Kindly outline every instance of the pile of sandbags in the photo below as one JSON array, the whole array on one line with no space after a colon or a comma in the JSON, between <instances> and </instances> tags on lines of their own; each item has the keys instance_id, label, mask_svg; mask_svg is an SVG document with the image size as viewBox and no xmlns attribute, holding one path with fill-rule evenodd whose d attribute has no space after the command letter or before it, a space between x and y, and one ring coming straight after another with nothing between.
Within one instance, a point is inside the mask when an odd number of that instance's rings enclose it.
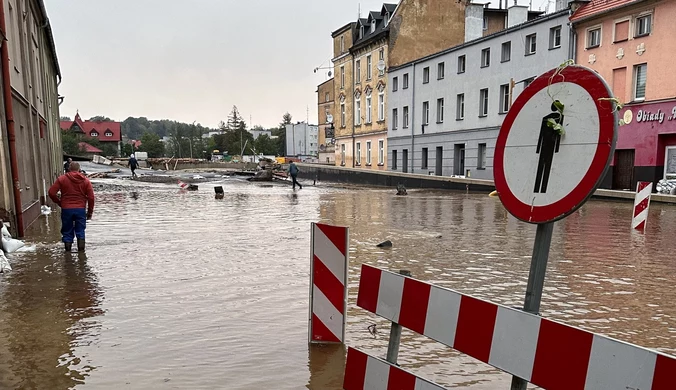
<instances>
[{"instance_id":1,"label":"pile of sandbags","mask_svg":"<svg viewBox=\"0 0 676 390\"><path fill-rule=\"evenodd\" d=\"M3 223L1 230L1 236L2 250L0 250L0 273L10 272L12 269L7 258L6 259L5 253L10 254L15 252L25 247L25 243L19 240L13 239L6 226Z\"/></svg>"}]
</instances>

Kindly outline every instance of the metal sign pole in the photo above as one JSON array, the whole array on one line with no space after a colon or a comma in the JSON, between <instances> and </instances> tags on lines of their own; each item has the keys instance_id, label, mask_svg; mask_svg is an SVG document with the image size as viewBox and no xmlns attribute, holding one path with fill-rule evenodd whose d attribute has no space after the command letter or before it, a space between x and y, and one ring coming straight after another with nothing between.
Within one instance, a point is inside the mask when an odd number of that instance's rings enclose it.
<instances>
[{"instance_id":1,"label":"metal sign pole","mask_svg":"<svg viewBox=\"0 0 676 390\"><path fill-rule=\"evenodd\" d=\"M387 361L393 364L397 364L398 355L402 330L402 326L395 322L392 322L391 325L390 336L388 344L388 348L386 358ZM400 270L399 273L405 276L411 276L411 272L406 270Z\"/></svg>"},{"instance_id":2,"label":"metal sign pole","mask_svg":"<svg viewBox=\"0 0 676 390\"><path fill-rule=\"evenodd\" d=\"M544 284L549 253L553 230L554 222L547 222L549 223L538 224L537 227L526 293L524 305L524 311L532 314L539 315L539 311ZM527 381L516 376L513 376L510 390L526 390Z\"/></svg>"}]
</instances>

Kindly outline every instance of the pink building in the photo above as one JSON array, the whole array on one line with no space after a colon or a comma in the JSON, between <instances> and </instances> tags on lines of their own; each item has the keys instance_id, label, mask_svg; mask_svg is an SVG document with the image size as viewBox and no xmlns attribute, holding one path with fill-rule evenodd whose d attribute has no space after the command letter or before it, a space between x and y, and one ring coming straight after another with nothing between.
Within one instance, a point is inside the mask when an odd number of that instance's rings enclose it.
<instances>
[{"instance_id":1,"label":"pink building","mask_svg":"<svg viewBox=\"0 0 676 390\"><path fill-rule=\"evenodd\" d=\"M619 114L626 124L619 127L615 156L602 187L617 189L635 189L637 181L658 181L665 177L676 179L676 75L674 71L673 41L674 25L676 18L676 0L593 0L575 2L572 7L575 11L570 18L576 34L576 63L595 69L607 82L618 99L625 105Z\"/></svg>"}]
</instances>

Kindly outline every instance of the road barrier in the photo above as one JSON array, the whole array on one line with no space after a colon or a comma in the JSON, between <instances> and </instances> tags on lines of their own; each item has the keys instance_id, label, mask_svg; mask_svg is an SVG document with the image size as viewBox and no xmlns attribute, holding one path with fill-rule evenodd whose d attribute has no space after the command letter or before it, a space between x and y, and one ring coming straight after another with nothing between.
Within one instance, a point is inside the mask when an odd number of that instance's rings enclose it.
<instances>
[{"instance_id":1,"label":"road barrier","mask_svg":"<svg viewBox=\"0 0 676 390\"><path fill-rule=\"evenodd\" d=\"M637 185L636 195L634 203L634 210L632 222L632 228L638 230L645 230L648 216L649 206L652 190L652 182L638 182Z\"/></svg>"},{"instance_id":2,"label":"road barrier","mask_svg":"<svg viewBox=\"0 0 676 390\"><path fill-rule=\"evenodd\" d=\"M345 316L347 305L347 276L348 246L349 229L345 227L339 227L312 223L312 238L310 298L309 333L309 343L344 343L345 337Z\"/></svg>"},{"instance_id":3,"label":"road barrier","mask_svg":"<svg viewBox=\"0 0 676 390\"><path fill-rule=\"evenodd\" d=\"M647 349L553 321L515 309L495 304L405 276L366 265L362 265L357 304L364 309L437 341L495 367L546 389L631 389L652 390L673 389L676 382L676 358ZM345 390L362 389L389 389L388 385L368 378L383 377L382 361L367 359L366 372L362 373L364 357L350 349L346 366L344 385ZM368 371L372 364L375 368L378 374ZM364 385L360 388L360 377L365 377ZM390 367L389 378L393 376Z\"/></svg>"}]
</instances>

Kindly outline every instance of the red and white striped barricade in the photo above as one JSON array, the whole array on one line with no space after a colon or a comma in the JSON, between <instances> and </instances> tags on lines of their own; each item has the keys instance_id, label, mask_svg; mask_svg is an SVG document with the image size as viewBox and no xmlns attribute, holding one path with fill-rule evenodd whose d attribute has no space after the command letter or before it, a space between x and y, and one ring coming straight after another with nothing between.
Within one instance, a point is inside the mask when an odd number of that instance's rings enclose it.
<instances>
[{"instance_id":1,"label":"red and white striped barricade","mask_svg":"<svg viewBox=\"0 0 676 390\"><path fill-rule=\"evenodd\" d=\"M309 329L309 342L314 343L344 343L345 335L345 316L347 305L347 278L348 242L349 228L312 223L312 238Z\"/></svg>"},{"instance_id":2,"label":"red and white striped barricade","mask_svg":"<svg viewBox=\"0 0 676 390\"><path fill-rule=\"evenodd\" d=\"M634 203L634 209L632 221L632 228L638 230L645 230L648 215L650 199L652 191L652 182L638 182L637 185L636 195Z\"/></svg>"},{"instance_id":3,"label":"red and white striped barricade","mask_svg":"<svg viewBox=\"0 0 676 390\"><path fill-rule=\"evenodd\" d=\"M545 389L585 390L600 389L625 389L658 390L676 388L676 358L650 350L546 319L542 317L482 300L394 273L362 264L357 305L365 309L513 375L517 376ZM346 376L354 374L346 371Z\"/></svg>"},{"instance_id":4,"label":"red and white striped barricade","mask_svg":"<svg viewBox=\"0 0 676 390\"><path fill-rule=\"evenodd\" d=\"M444 388L438 385L421 378L386 361L375 357L370 356L363 352L353 348L349 348L345 372L345 379L343 385L343 390L361 390L365 389L374 390L444 390Z\"/></svg>"}]
</instances>

